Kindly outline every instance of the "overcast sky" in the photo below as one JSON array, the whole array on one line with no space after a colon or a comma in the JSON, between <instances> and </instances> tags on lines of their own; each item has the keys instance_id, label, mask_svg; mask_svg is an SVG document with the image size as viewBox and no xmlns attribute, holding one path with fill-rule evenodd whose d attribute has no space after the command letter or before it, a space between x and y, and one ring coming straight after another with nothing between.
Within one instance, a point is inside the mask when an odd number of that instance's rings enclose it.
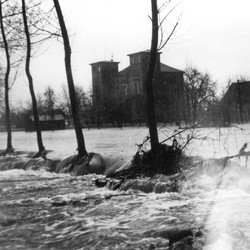
<instances>
[{"instance_id":1,"label":"overcast sky","mask_svg":"<svg viewBox=\"0 0 250 250\"><path fill-rule=\"evenodd\" d=\"M220 86L224 86L229 77L234 78L238 76L250 77L250 0L244 0L172 0L173 5L180 3L164 26L166 36L181 15L180 22L177 29L168 45L162 50L161 61L170 66L180 69L184 69L188 63L197 67L202 71L207 71ZM150 7L150 0L61 0L61 5L65 18L66 24L71 34L72 62L75 84L83 86L86 91L91 88L91 70L90 63L103 60L111 60L118 61L120 70L129 65L127 54L149 49L151 36L151 24L148 16L151 12ZM55 41L48 45L42 54L31 61L36 93L43 93L45 87L49 85L53 87L57 93L60 92L61 86L66 84L66 77L64 67L63 45ZM26 76L20 73L19 78L12 91L12 99L15 103L22 100L30 99Z\"/></svg>"}]
</instances>

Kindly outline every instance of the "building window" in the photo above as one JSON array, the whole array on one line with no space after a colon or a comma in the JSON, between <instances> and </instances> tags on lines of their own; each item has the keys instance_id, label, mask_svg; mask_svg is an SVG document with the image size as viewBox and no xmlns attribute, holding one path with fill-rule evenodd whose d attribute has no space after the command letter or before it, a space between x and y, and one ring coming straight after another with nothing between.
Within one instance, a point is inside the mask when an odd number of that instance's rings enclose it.
<instances>
[{"instance_id":1,"label":"building window","mask_svg":"<svg viewBox=\"0 0 250 250\"><path fill-rule=\"evenodd\" d=\"M134 83L135 93L137 95L140 93L139 82L137 79Z\"/></svg>"},{"instance_id":2,"label":"building window","mask_svg":"<svg viewBox=\"0 0 250 250\"><path fill-rule=\"evenodd\" d=\"M127 96L127 85L123 84L125 85L122 85L122 92L124 96Z\"/></svg>"},{"instance_id":3,"label":"building window","mask_svg":"<svg viewBox=\"0 0 250 250\"><path fill-rule=\"evenodd\" d=\"M121 85L118 89L119 96L127 96L128 95L127 88L127 84L122 84L124 85Z\"/></svg>"},{"instance_id":4,"label":"building window","mask_svg":"<svg viewBox=\"0 0 250 250\"><path fill-rule=\"evenodd\" d=\"M101 67L100 66L97 66L93 67L95 71L96 72L100 72L101 71Z\"/></svg>"}]
</instances>

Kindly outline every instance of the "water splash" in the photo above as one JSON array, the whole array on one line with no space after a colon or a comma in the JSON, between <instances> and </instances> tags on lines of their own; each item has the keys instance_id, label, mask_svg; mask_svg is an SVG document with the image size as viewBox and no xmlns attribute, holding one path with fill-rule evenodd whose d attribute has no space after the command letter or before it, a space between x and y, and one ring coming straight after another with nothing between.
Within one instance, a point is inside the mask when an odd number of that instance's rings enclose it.
<instances>
[{"instance_id":1,"label":"water splash","mask_svg":"<svg viewBox=\"0 0 250 250\"><path fill-rule=\"evenodd\" d=\"M168 249L168 238L159 236L161 232L178 229L202 228L205 234L205 247L201 241L200 249L212 250L217 249L250 249L250 215L248 211L250 206L250 184L249 165L246 166L244 158L230 160L225 166L223 158L218 159L209 159L197 162L184 171L186 176L181 182L181 188L179 192L149 193L129 189L125 192L112 191L105 188L96 188L93 181L101 176L92 175L75 177L65 174L57 174L36 169L35 165L25 168L14 169L7 167L0 174L0 243L2 249L117 249L149 249L150 246ZM99 147L107 161L109 168L126 167L135 151L131 144L131 136L128 143L118 147L118 139L112 138L111 142L105 145L109 148L105 150L98 142L92 142L94 152ZM216 151L216 155L225 156L217 145L208 147L205 141L197 154L211 158L215 155L211 152ZM221 135L223 143L230 142L227 147L226 154L235 154L236 150L231 143L234 139ZM61 152L57 155L64 156L73 148L71 143L68 147L66 152ZM239 146L247 135L237 135ZM57 141L51 147L62 144ZM74 136L66 135L68 139ZM19 140L23 140L23 133ZM126 137L126 132L122 135Z\"/></svg>"}]
</instances>

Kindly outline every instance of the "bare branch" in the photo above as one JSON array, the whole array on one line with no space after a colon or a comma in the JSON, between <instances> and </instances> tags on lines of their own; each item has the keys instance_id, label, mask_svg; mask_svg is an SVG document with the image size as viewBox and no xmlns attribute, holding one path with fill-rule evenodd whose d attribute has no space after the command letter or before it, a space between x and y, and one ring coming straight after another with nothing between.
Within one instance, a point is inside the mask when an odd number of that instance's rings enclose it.
<instances>
[{"instance_id":1,"label":"bare branch","mask_svg":"<svg viewBox=\"0 0 250 250\"><path fill-rule=\"evenodd\" d=\"M158 46L158 51L160 51L168 42L172 36L175 30L179 23L177 22L173 28L170 34L163 44L159 47Z\"/></svg>"},{"instance_id":2,"label":"bare branch","mask_svg":"<svg viewBox=\"0 0 250 250\"><path fill-rule=\"evenodd\" d=\"M180 3L176 5L164 16L165 17L161 20L163 21L160 21L159 26L160 28L164 22L169 15L177 8L177 5L178 7Z\"/></svg>"},{"instance_id":3,"label":"bare branch","mask_svg":"<svg viewBox=\"0 0 250 250\"><path fill-rule=\"evenodd\" d=\"M14 77L10 86L9 85L9 89L10 91L13 86L16 80L18 73L18 68L15 73Z\"/></svg>"},{"instance_id":4,"label":"bare branch","mask_svg":"<svg viewBox=\"0 0 250 250\"><path fill-rule=\"evenodd\" d=\"M163 9L166 9L170 3L171 1L172 0L168 0L166 1L162 4L163 5L159 7L158 11L159 13L163 11L165 10Z\"/></svg>"},{"instance_id":5,"label":"bare branch","mask_svg":"<svg viewBox=\"0 0 250 250\"><path fill-rule=\"evenodd\" d=\"M173 138L182 133L191 129L193 129L197 127L198 127L199 123L194 124L193 126L185 128L177 132L171 136L167 138L160 142L160 144L162 144L167 141Z\"/></svg>"}]
</instances>

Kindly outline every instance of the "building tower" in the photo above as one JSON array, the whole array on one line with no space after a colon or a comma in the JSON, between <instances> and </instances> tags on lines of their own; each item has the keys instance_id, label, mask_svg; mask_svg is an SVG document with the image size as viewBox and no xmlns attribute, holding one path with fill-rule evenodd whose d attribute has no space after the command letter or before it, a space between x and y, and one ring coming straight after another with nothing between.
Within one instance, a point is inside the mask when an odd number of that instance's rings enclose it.
<instances>
[{"instance_id":1,"label":"building tower","mask_svg":"<svg viewBox=\"0 0 250 250\"><path fill-rule=\"evenodd\" d=\"M107 122L108 117L104 114L108 114L110 110L114 104L112 102L112 95L113 97L115 91L115 87L114 78L117 76L118 72L118 66L119 62L107 61L102 61L90 64L92 69L92 80L93 96L92 98L93 102L93 106L95 110L97 124L105 122Z\"/></svg>"}]
</instances>

